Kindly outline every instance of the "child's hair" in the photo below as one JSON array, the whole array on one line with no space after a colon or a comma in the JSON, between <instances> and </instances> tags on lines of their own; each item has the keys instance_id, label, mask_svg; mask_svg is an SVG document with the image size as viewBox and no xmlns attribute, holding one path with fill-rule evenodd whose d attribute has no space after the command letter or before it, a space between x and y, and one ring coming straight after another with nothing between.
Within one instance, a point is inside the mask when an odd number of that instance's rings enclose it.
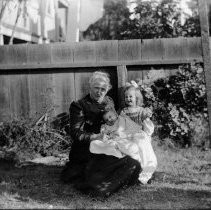
<instances>
[{"instance_id":1,"label":"child's hair","mask_svg":"<svg viewBox=\"0 0 211 210\"><path fill-rule=\"evenodd\" d=\"M110 112L112 112L117 115L118 115L116 111L117 110L111 109L106 109L108 110L104 110L102 113L102 117L105 117L103 116Z\"/></svg>"},{"instance_id":2,"label":"child's hair","mask_svg":"<svg viewBox=\"0 0 211 210\"><path fill-rule=\"evenodd\" d=\"M143 104L143 96L139 88L137 88L132 85L125 87L124 94L128 91L135 91L136 101L136 105L138 106L142 106Z\"/></svg>"},{"instance_id":3,"label":"child's hair","mask_svg":"<svg viewBox=\"0 0 211 210\"><path fill-rule=\"evenodd\" d=\"M107 106L104 108L105 109L100 112L100 119L101 117L103 124L104 122L104 115L108 113L109 111L113 112L117 114L117 113L114 107L110 106Z\"/></svg>"}]
</instances>

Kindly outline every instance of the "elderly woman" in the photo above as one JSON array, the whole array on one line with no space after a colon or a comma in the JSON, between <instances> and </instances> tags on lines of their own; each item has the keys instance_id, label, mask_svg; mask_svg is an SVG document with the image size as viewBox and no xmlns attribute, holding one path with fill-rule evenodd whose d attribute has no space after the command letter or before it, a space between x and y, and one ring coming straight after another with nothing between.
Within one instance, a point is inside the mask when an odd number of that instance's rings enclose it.
<instances>
[{"instance_id":1,"label":"elderly woman","mask_svg":"<svg viewBox=\"0 0 211 210\"><path fill-rule=\"evenodd\" d=\"M69 161L62 172L61 177L64 182L73 183L76 188L86 193L98 196L108 196L122 187L126 185L131 185L137 182L139 173L141 169L139 162L128 156L120 159L116 157L103 154L94 154L89 151L90 142L94 140L103 138L101 133L100 135L100 128L102 124L102 114L105 110L114 109L114 104L112 99L106 95L111 87L109 77L106 73L97 71L93 73L89 81L90 89L89 94L76 102L72 102L70 106L70 131L73 142L69 157Z\"/></svg>"}]
</instances>

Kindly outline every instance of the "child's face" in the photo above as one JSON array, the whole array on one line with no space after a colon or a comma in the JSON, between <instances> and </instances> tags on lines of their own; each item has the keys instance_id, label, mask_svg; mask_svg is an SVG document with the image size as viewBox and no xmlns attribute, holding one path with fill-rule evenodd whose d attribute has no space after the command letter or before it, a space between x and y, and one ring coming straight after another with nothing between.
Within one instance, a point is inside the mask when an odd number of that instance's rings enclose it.
<instances>
[{"instance_id":1,"label":"child's face","mask_svg":"<svg viewBox=\"0 0 211 210\"><path fill-rule=\"evenodd\" d=\"M107 112L106 114L104 114L103 118L106 124L111 126L112 124L113 126L116 121L118 117L117 114L112 111Z\"/></svg>"},{"instance_id":2,"label":"child's face","mask_svg":"<svg viewBox=\"0 0 211 210\"><path fill-rule=\"evenodd\" d=\"M125 92L125 102L126 106L135 107L136 105L136 97L135 90L129 90Z\"/></svg>"}]
</instances>

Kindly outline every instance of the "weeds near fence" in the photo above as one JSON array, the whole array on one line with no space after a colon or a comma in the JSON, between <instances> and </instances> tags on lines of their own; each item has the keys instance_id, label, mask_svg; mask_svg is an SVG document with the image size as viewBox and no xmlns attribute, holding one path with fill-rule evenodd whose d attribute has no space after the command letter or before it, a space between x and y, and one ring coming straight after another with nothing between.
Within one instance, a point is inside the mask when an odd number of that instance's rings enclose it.
<instances>
[{"instance_id":1,"label":"weeds near fence","mask_svg":"<svg viewBox=\"0 0 211 210\"><path fill-rule=\"evenodd\" d=\"M12 159L22 160L31 159L39 155L43 156L43 157L52 155L56 155L67 152L70 150L71 143L71 139L65 127L59 127L54 125L56 121L48 118L47 121L44 114L35 124L33 120L25 119L19 120L15 120L8 122L2 122L0 125L0 148L1 146L0 154L3 158Z\"/></svg>"}]
</instances>

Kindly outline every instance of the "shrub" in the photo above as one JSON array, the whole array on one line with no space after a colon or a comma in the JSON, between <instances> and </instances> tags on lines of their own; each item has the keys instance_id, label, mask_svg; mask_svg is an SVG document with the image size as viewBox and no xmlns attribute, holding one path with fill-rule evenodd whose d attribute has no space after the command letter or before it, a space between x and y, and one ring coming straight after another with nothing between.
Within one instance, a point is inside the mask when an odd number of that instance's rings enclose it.
<instances>
[{"instance_id":1,"label":"shrub","mask_svg":"<svg viewBox=\"0 0 211 210\"><path fill-rule=\"evenodd\" d=\"M174 75L169 76L165 78L159 78L151 83L139 86L143 94L145 101L145 105L151 107L153 110L153 119L156 125L156 132L158 136L162 139L168 138L172 138L177 145L184 146L198 145L203 146L208 139L208 122L207 103L205 83L204 73L201 65L193 63L194 64L189 64L180 66L177 73Z\"/></svg>"},{"instance_id":2,"label":"shrub","mask_svg":"<svg viewBox=\"0 0 211 210\"><path fill-rule=\"evenodd\" d=\"M64 129L57 130L52 128L50 125L50 120L46 122L42 122L36 125L32 121L28 120L14 120L10 122L2 122L0 125L0 145L5 152L9 152L13 151L20 159L30 159L34 157L38 154L42 156L56 155L60 153L68 152L71 145L71 141L70 136L68 136Z\"/></svg>"}]
</instances>

